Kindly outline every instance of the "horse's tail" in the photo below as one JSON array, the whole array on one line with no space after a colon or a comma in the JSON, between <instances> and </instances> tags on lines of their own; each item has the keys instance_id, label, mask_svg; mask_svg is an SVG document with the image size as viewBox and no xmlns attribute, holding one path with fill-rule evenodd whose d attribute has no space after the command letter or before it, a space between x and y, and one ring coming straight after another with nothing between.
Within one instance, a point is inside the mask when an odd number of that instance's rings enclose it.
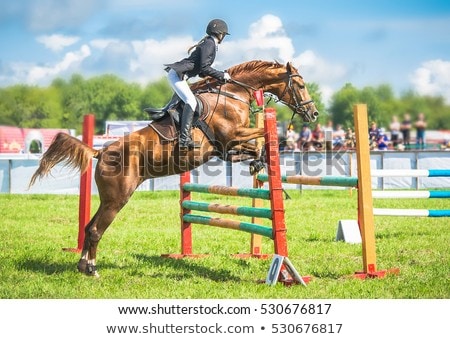
<instances>
[{"instance_id":1,"label":"horse's tail","mask_svg":"<svg viewBox=\"0 0 450 339\"><path fill-rule=\"evenodd\" d=\"M44 177L49 174L52 168L59 163L63 162L68 166L77 169L82 173L85 172L89 164L90 159L98 157L99 152L76 138L65 133L60 132L55 137L48 149L43 155L40 161L39 167L33 175L29 183L29 187L33 186L36 180Z\"/></svg>"}]
</instances>

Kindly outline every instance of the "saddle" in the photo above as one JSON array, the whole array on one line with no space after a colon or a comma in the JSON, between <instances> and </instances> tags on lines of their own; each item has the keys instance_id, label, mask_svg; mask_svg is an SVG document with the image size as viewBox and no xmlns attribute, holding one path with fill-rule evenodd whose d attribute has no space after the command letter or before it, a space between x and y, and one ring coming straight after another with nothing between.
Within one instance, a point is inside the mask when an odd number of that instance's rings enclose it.
<instances>
[{"instance_id":1,"label":"saddle","mask_svg":"<svg viewBox=\"0 0 450 339\"><path fill-rule=\"evenodd\" d=\"M181 115L185 104L175 93L172 98L166 106L162 108L145 108L144 111L148 113L152 121L150 122L149 126L153 128L163 140L172 141L177 140L180 128ZM205 122L210 113L210 109L209 105L200 95L196 95L197 105L192 124L193 128L199 128L208 138L214 145L215 141L214 136Z\"/></svg>"}]
</instances>

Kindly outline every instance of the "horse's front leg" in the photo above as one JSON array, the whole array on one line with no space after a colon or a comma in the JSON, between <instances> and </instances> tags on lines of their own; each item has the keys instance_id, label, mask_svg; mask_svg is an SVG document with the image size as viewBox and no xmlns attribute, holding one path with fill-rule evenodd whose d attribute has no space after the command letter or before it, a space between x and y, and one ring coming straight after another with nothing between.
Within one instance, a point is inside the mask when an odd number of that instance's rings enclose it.
<instances>
[{"instance_id":1,"label":"horse's front leg","mask_svg":"<svg viewBox=\"0 0 450 339\"><path fill-rule=\"evenodd\" d=\"M256 158L257 157L259 156L260 150L255 143L244 142L232 147L231 151L235 151L239 153L244 153L252 156Z\"/></svg>"},{"instance_id":2,"label":"horse's front leg","mask_svg":"<svg viewBox=\"0 0 450 339\"><path fill-rule=\"evenodd\" d=\"M265 132L264 128L259 128L241 127L237 127L235 131L235 135L234 140L239 142L242 143L262 137L264 137Z\"/></svg>"}]
</instances>

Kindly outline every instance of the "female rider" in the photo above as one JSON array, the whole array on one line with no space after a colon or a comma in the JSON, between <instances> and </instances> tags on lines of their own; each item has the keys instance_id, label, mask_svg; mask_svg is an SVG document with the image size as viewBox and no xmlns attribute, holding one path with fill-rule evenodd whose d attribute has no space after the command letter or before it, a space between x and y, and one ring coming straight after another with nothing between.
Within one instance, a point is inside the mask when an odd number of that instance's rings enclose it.
<instances>
[{"instance_id":1,"label":"female rider","mask_svg":"<svg viewBox=\"0 0 450 339\"><path fill-rule=\"evenodd\" d=\"M185 104L181 118L179 145L180 149L186 150L200 147L200 145L194 143L191 137L191 130L194 113L197 107L197 101L189 86L187 79L196 76L204 77L211 76L221 81L225 82L231 79L227 72L219 71L211 67L215 59L216 53L217 45L221 43L226 35L229 35L227 25L222 19L215 19L210 21L206 29L207 35L195 45L189 48L188 53L192 53L188 57L174 63L165 65L165 69L168 73L168 79L171 86L174 91Z\"/></svg>"}]
</instances>

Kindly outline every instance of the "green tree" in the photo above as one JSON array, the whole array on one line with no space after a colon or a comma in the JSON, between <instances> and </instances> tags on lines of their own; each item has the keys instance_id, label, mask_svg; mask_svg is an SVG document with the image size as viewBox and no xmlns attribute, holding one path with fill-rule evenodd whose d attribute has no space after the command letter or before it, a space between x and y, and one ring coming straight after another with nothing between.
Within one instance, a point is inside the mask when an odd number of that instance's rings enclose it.
<instances>
[{"instance_id":1,"label":"green tree","mask_svg":"<svg viewBox=\"0 0 450 339\"><path fill-rule=\"evenodd\" d=\"M152 107L156 108L165 106L172 96L173 95L173 91L168 82L166 78L162 78L154 82L150 83L143 89L141 98L140 99L140 105L141 109L148 107ZM145 115L147 120L148 117Z\"/></svg>"},{"instance_id":2,"label":"green tree","mask_svg":"<svg viewBox=\"0 0 450 339\"><path fill-rule=\"evenodd\" d=\"M402 112L407 112L411 114L412 119L416 119L419 113L424 113L428 124L428 129L450 129L450 106L445 104L445 99L441 96L436 97L426 96L417 96L413 91L409 91L401 96L402 107L401 105Z\"/></svg>"},{"instance_id":3,"label":"green tree","mask_svg":"<svg viewBox=\"0 0 450 339\"><path fill-rule=\"evenodd\" d=\"M346 83L343 88L335 93L332 97L331 104L329 109L330 113L330 117L334 124L348 125L350 121L353 122L353 106L359 102L359 92L351 83Z\"/></svg>"},{"instance_id":4,"label":"green tree","mask_svg":"<svg viewBox=\"0 0 450 339\"><path fill-rule=\"evenodd\" d=\"M133 83L128 83L114 75L104 75L87 79L75 73L68 81L57 77L49 87L43 87L24 85L16 85L0 89L0 124L22 127L67 128L74 128L81 132L83 116L89 113L95 114L97 127L96 133L103 133L105 120L147 120L149 116L142 110L146 107L160 107L166 104L172 95L172 91L166 79L162 78L143 87ZM384 84L374 87L369 86L359 89L348 83L335 93L328 108L323 103L319 85L315 83L308 83L307 88L319 112L318 122L324 125L329 118L336 124L351 127L353 123L353 106L358 103L366 103L368 107L369 119L377 122L379 126L388 127L393 115L401 116L407 111L414 120L421 111L426 115L429 129L450 129L450 107L441 96L421 96L410 90L396 98L390 85ZM269 105L276 107L279 125L285 129L291 120L292 112L288 107L272 101ZM295 129L299 131L304 121L296 114L293 120ZM252 124L254 119L251 115Z\"/></svg>"},{"instance_id":5,"label":"green tree","mask_svg":"<svg viewBox=\"0 0 450 339\"><path fill-rule=\"evenodd\" d=\"M90 113L87 93L86 88L86 83L83 77L79 74L75 74L70 78L69 82L59 78L54 80L51 86L57 89L61 94L61 104L63 108L63 113L61 122L61 126L65 128L75 128L79 134L80 133L84 115Z\"/></svg>"},{"instance_id":6,"label":"green tree","mask_svg":"<svg viewBox=\"0 0 450 339\"><path fill-rule=\"evenodd\" d=\"M60 104L60 92L49 88L40 88L35 86L21 85L15 85L1 91L0 95L1 99L0 108L2 112L1 123L15 126L24 127L50 128L59 127L62 114L62 108Z\"/></svg>"},{"instance_id":7,"label":"green tree","mask_svg":"<svg viewBox=\"0 0 450 339\"><path fill-rule=\"evenodd\" d=\"M408 91L399 98L396 98L390 85L384 84L377 87L366 87L361 90L356 89L352 84L346 84L342 89L338 91L333 95L330 107L331 116L335 124L349 125L353 125L353 106L357 103L363 103L367 104L368 108L369 119L377 122L378 126L388 128L393 115L397 115L401 119L404 113L410 113L412 120L416 119L419 113L424 113L427 119L428 125L428 129L448 129L450 126L450 106L446 104L443 97L421 96L412 91Z\"/></svg>"}]
</instances>

